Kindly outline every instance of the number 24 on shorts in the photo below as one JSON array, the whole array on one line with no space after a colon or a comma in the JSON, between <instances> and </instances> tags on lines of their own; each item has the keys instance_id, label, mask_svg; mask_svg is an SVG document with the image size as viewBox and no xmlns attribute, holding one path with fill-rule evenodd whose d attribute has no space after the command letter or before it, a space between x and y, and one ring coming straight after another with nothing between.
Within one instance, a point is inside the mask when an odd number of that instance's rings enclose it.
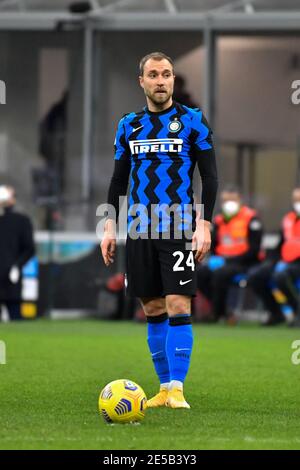
<instances>
[{"instance_id":1,"label":"number 24 on shorts","mask_svg":"<svg viewBox=\"0 0 300 470\"><path fill-rule=\"evenodd\" d=\"M178 258L173 267L173 271L184 271L185 269L186 268L182 265L184 260L184 253L181 251L175 251L174 253L173 251L173 256ZM191 251L190 251L185 264L188 267L193 271L195 270L195 265L193 252Z\"/></svg>"}]
</instances>

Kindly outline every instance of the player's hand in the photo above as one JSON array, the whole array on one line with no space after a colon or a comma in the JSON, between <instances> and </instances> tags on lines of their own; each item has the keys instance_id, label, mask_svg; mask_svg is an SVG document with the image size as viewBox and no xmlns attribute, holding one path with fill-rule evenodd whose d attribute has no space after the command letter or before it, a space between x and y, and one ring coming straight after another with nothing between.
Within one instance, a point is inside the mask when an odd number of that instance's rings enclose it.
<instances>
[{"instance_id":1,"label":"player's hand","mask_svg":"<svg viewBox=\"0 0 300 470\"><path fill-rule=\"evenodd\" d=\"M114 262L114 258L116 249L116 238L115 223L114 221L110 219L106 221L103 238L101 244L101 250L103 259L106 266L108 266Z\"/></svg>"},{"instance_id":2,"label":"player's hand","mask_svg":"<svg viewBox=\"0 0 300 470\"><path fill-rule=\"evenodd\" d=\"M193 235L192 240L192 249L196 251L195 259L197 262L201 262L209 251L211 246L211 241L210 222L201 219L197 221L196 229Z\"/></svg>"}]
</instances>

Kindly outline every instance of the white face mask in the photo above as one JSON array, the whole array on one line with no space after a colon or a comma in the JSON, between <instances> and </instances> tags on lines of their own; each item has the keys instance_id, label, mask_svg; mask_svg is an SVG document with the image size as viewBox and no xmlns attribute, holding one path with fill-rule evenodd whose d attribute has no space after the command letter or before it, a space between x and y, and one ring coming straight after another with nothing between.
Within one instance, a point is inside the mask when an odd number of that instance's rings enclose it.
<instances>
[{"instance_id":1,"label":"white face mask","mask_svg":"<svg viewBox=\"0 0 300 470\"><path fill-rule=\"evenodd\" d=\"M10 193L7 187L3 186L0 186L0 203L6 203L8 201L10 197Z\"/></svg>"},{"instance_id":2,"label":"white face mask","mask_svg":"<svg viewBox=\"0 0 300 470\"><path fill-rule=\"evenodd\" d=\"M231 217L235 215L239 212L240 206L240 204L236 201L231 200L224 202L222 205L222 211L226 217Z\"/></svg>"},{"instance_id":3,"label":"white face mask","mask_svg":"<svg viewBox=\"0 0 300 470\"><path fill-rule=\"evenodd\" d=\"M293 205L294 210L299 216L300 214L300 202L294 202Z\"/></svg>"}]
</instances>

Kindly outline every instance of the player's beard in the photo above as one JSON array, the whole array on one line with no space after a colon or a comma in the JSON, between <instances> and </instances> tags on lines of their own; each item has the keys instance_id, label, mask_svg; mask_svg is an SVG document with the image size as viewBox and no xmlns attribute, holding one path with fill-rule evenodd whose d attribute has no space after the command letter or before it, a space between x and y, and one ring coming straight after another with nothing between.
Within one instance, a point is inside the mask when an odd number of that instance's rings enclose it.
<instances>
[{"instance_id":1,"label":"player's beard","mask_svg":"<svg viewBox=\"0 0 300 470\"><path fill-rule=\"evenodd\" d=\"M150 93L149 91L145 91L146 96L151 100L154 105L158 105L160 106L165 104L169 100L172 95L172 91L168 92L168 91L163 92L165 93L157 93L157 91Z\"/></svg>"}]
</instances>

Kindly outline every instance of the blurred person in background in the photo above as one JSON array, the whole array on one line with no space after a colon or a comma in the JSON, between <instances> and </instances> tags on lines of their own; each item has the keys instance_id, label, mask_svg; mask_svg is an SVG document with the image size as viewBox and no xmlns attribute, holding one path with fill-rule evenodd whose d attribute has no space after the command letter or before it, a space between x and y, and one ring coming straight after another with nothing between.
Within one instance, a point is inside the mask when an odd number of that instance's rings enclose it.
<instances>
[{"instance_id":1,"label":"blurred person in background","mask_svg":"<svg viewBox=\"0 0 300 470\"><path fill-rule=\"evenodd\" d=\"M62 225L62 217L59 208L59 204L64 193L65 187L65 169L66 147L66 142L68 126L68 113L69 91L65 90L60 99L52 105L43 118L39 125L39 154L43 159L45 164L44 168L37 168L33 170L33 182L35 186L36 197L43 199L43 205L45 209L44 229L51 231ZM57 201L54 204L53 200Z\"/></svg>"},{"instance_id":2,"label":"blurred person in background","mask_svg":"<svg viewBox=\"0 0 300 470\"><path fill-rule=\"evenodd\" d=\"M207 264L199 266L197 273L198 288L203 295L211 302L213 311L212 320L217 322L224 317L229 324L235 324L235 317L231 312L227 312L227 295L236 275L245 274L251 266L259 261L262 236L262 224L255 210L243 204L241 195L238 189L233 186L229 186L221 192L221 213L214 217L212 233L212 255L208 260Z\"/></svg>"},{"instance_id":3,"label":"blurred person in background","mask_svg":"<svg viewBox=\"0 0 300 470\"><path fill-rule=\"evenodd\" d=\"M300 280L300 187L293 189L292 196L292 210L283 217L282 222L279 242L277 246L273 251L270 259L258 267L254 268L249 272L248 285L252 287L257 296L262 300L264 307L269 313L269 317L263 325L268 326L276 325L286 321L292 325L299 326L298 312L299 308L299 293L296 286L296 282Z\"/></svg>"},{"instance_id":4,"label":"blurred person in background","mask_svg":"<svg viewBox=\"0 0 300 470\"><path fill-rule=\"evenodd\" d=\"M196 108L200 105L198 105L194 102L186 88L186 82L185 78L181 75L176 74L176 79L174 85L173 99L178 102L189 107L194 108Z\"/></svg>"},{"instance_id":5,"label":"blurred person in background","mask_svg":"<svg viewBox=\"0 0 300 470\"><path fill-rule=\"evenodd\" d=\"M63 193L65 186L65 163L66 145L67 127L68 123L67 118L69 95L67 89L63 94L60 100L51 107L42 120L39 127L39 153L44 159L45 163L50 175L53 174L57 180L57 186L58 196Z\"/></svg>"},{"instance_id":6,"label":"blurred person in background","mask_svg":"<svg viewBox=\"0 0 300 470\"><path fill-rule=\"evenodd\" d=\"M35 253L32 224L27 216L14 211L14 207L16 202L16 197L14 188L4 185L0 187L0 286L0 306L5 304L11 320L18 320L22 319L20 310L21 304L22 270L23 267Z\"/></svg>"}]
</instances>

